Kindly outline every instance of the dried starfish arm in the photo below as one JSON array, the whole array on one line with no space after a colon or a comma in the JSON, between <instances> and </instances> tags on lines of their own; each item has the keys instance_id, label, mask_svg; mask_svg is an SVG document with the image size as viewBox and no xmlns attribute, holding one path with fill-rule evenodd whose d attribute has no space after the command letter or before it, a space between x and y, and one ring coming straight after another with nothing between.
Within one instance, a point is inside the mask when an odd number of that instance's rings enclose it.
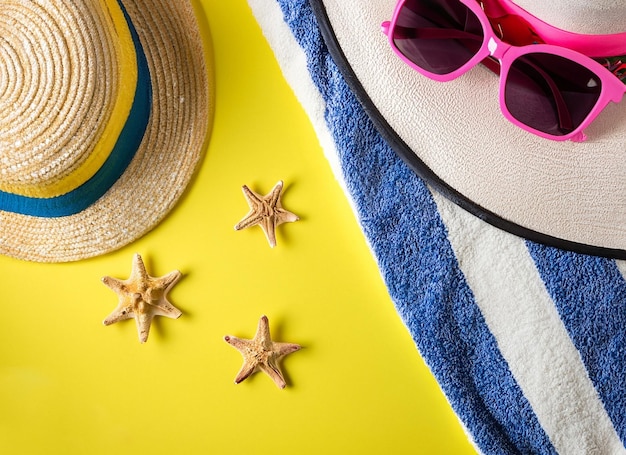
<instances>
[{"instance_id":1,"label":"dried starfish arm","mask_svg":"<svg viewBox=\"0 0 626 455\"><path fill-rule=\"evenodd\" d=\"M130 281L134 281L139 280L144 282L149 280L149 274L148 274L143 260L139 254L133 255L133 260L131 272Z\"/></svg>"},{"instance_id":2,"label":"dried starfish arm","mask_svg":"<svg viewBox=\"0 0 626 455\"><path fill-rule=\"evenodd\" d=\"M164 316L173 319L178 319L182 315L182 311L176 308L168 302L161 302L155 305L154 303L152 312L154 316Z\"/></svg>"},{"instance_id":3,"label":"dried starfish arm","mask_svg":"<svg viewBox=\"0 0 626 455\"><path fill-rule=\"evenodd\" d=\"M259 215L257 216L248 216L242 220L235 226L235 230L239 230L258 224L262 222L263 218L263 216ZM251 211L248 215L253 215L255 211Z\"/></svg>"},{"instance_id":4,"label":"dried starfish arm","mask_svg":"<svg viewBox=\"0 0 626 455\"><path fill-rule=\"evenodd\" d=\"M254 349L253 348L253 341L243 339L233 336L225 336L224 340L241 352L244 362L234 381L237 385L238 384L247 378L256 371L256 363L248 361L249 356L253 356Z\"/></svg>"},{"instance_id":5,"label":"dried starfish arm","mask_svg":"<svg viewBox=\"0 0 626 455\"><path fill-rule=\"evenodd\" d=\"M276 228L277 224L275 220L275 216L269 216L271 217L266 217L261 220L260 225L265 235L268 242L272 248L276 246L277 242L276 237Z\"/></svg>"},{"instance_id":6,"label":"dried starfish arm","mask_svg":"<svg viewBox=\"0 0 626 455\"><path fill-rule=\"evenodd\" d=\"M134 313L131 308L125 305L119 305L111 314L104 319L103 324L107 326L117 322L133 318L134 317Z\"/></svg>"},{"instance_id":7,"label":"dried starfish arm","mask_svg":"<svg viewBox=\"0 0 626 455\"><path fill-rule=\"evenodd\" d=\"M109 276L106 276L102 278L102 282L106 285L113 290L117 292L126 292L126 285L125 281L114 278Z\"/></svg>"},{"instance_id":8,"label":"dried starfish arm","mask_svg":"<svg viewBox=\"0 0 626 455\"><path fill-rule=\"evenodd\" d=\"M235 384L239 384L250 376L258 370L258 365L251 364L244 361L243 365L234 380Z\"/></svg>"},{"instance_id":9,"label":"dried starfish arm","mask_svg":"<svg viewBox=\"0 0 626 455\"><path fill-rule=\"evenodd\" d=\"M250 189L247 185L243 185L242 190L246 199L251 206L254 207L262 206L264 199L262 196Z\"/></svg>"},{"instance_id":10,"label":"dried starfish arm","mask_svg":"<svg viewBox=\"0 0 626 455\"><path fill-rule=\"evenodd\" d=\"M260 224L271 247L276 246L276 228L283 223L288 222L298 221L299 217L294 214L283 209L276 209L274 214L270 216L266 217L261 220Z\"/></svg>"},{"instance_id":11,"label":"dried starfish arm","mask_svg":"<svg viewBox=\"0 0 626 455\"><path fill-rule=\"evenodd\" d=\"M244 364L234 380L235 383L238 384L245 380L257 370L257 368L253 366Z\"/></svg>"},{"instance_id":12,"label":"dried starfish arm","mask_svg":"<svg viewBox=\"0 0 626 455\"><path fill-rule=\"evenodd\" d=\"M149 313L140 313L135 316L135 318L138 334L139 339L142 344L147 341L150 330L151 324L152 318L153 320L153 315Z\"/></svg>"},{"instance_id":13,"label":"dried starfish arm","mask_svg":"<svg viewBox=\"0 0 626 455\"><path fill-rule=\"evenodd\" d=\"M173 306L167 299L168 294L171 289L179 280L182 276L182 272L175 270L164 276L157 279L152 279L156 296L153 295L148 303L153 307L152 311L154 315L165 316L174 319L176 319L182 315L181 311Z\"/></svg>"},{"instance_id":14,"label":"dried starfish arm","mask_svg":"<svg viewBox=\"0 0 626 455\"><path fill-rule=\"evenodd\" d=\"M278 220L280 220L280 224L287 222L291 222L298 221L299 217L293 213L288 211L281 207L278 207L277 212L278 217L277 215Z\"/></svg>"},{"instance_id":15,"label":"dried starfish arm","mask_svg":"<svg viewBox=\"0 0 626 455\"><path fill-rule=\"evenodd\" d=\"M279 388L284 389L286 386L286 382L284 378L282 373L274 361L267 360L269 361L265 364L260 364L259 369L266 373L275 383Z\"/></svg>"},{"instance_id":16,"label":"dried starfish arm","mask_svg":"<svg viewBox=\"0 0 626 455\"><path fill-rule=\"evenodd\" d=\"M271 342L271 347L272 355L269 356L266 363L259 365L259 368L269 375L281 389L285 387L286 383L283 374L278 365L282 357L293 352L295 352L301 349L300 345L289 343L281 343Z\"/></svg>"},{"instance_id":17,"label":"dried starfish arm","mask_svg":"<svg viewBox=\"0 0 626 455\"><path fill-rule=\"evenodd\" d=\"M301 349L301 346L297 344L289 343L272 342L272 349L277 355L277 359L286 356L286 355Z\"/></svg>"},{"instance_id":18,"label":"dried starfish arm","mask_svg":"<svg viewBox=\"0 0 626 455\"><path fill-rule=\"evenodd\" d=\"M162 289L165 295L172 288L181 277L182 273L177 270L175 270L161 277L156 278L150 277L150 281L153 286L157 288Z\"/></svg>"},{"instance_id":19,"label":"dried starfish arm","mask_svg":"<svg viewBox=\"0 0 626 455\"><path fill-rule=\"evenodd\" d=\"M103 324L107 326L117 322L132 318L134 317L133 298L128 292L126 282L109 276L102 277L102 282L117 293L119 297L118 304L114 311L104 319Z\"/></svg>"},{"instance_id":20,"label":"dried starfish arm","mask_svg":"<svg viewBox=\"0 0 626 455\"><path fill-rule=\"evenodd\" d=\"M284 185L283 181L279 181L274 187L271 192L270 195L269 202L270 206L274 207L278 206L279 207L281 206L280 199L280 195Z\"/></svg>"}]
</instances>

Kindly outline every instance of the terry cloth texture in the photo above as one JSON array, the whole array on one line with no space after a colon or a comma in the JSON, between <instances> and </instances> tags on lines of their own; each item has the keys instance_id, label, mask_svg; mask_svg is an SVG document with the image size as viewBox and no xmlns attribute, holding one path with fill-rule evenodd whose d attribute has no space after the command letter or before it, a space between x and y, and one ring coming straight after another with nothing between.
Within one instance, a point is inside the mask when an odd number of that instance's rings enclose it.
<instances>
[{"instance_id":1,"label":"terry cloth texture","mask_svg":"<svg viewBox=\"0 0 626 455\"><path fill-rule=\"evenodd\" d=\"M572 253L532 243L504 232L471 215L434 192L401 161L381 137L343 79L328 52L307 0L248 0L286 78L309 115L327 157L352 204L398 312L477 450L486 454L611 454L626 453L626 266L624 262Z\"/></svg>"}]
</instances>

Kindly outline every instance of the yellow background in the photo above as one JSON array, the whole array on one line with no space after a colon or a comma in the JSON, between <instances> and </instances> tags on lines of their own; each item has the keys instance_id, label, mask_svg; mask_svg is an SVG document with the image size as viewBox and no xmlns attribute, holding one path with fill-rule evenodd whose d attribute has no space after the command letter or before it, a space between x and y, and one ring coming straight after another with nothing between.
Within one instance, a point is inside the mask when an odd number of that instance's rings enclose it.
<instances>
[{"instance_id":1,"label":"yellow background","mask_svg":"<svg viewBox=\"0 0 626 455\"><path fill-rule=\"evenodd\" d=\"M195 0L204 30L211 29L217 100L213 130L203 163L187 194L165 221L139 241L109 255L69 264L36 264L0 257L0 452L4 454L169 454L176 453L401 454L406 453L455 454L474 453L458 421L417 352L388 295L369 250L348 203L333 176L309 122L286 83L245 0ZM103 327L102 320L115 308L118 296L99 281L105 275L127 279L135 252L142 254L150 274L157 277L178 268L184 275L169 295L173 304L184 312L180 319L156 318L147 343L139 344L134 320ZM251 339L261 315L267 314L274 340L303 344L303 349L286 357L282 364L289 386L281 391L268 376L259 372L237 386L232 382L242 363L241 355L222 340L226 333ZM232 227L249 211L240 187L244 184L265 195L280 178L285 181L283 205L302 219L279 227L277 247L271 250L259 226L237 232Z\"/></svg>"}]
</instances>

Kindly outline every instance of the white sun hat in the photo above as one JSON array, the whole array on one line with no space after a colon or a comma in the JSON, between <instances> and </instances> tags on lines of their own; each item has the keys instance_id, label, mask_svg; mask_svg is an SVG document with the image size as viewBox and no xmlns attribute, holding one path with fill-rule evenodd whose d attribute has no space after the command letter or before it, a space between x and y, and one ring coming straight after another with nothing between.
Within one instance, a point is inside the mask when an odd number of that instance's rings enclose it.
<instances>
[{"instance_id":1,"label":"white sun hat","mask_svg":"<svg viewBox=\"0 0 626 455\"><path fill-rule=\"evenodd\" d=\"M311 0L330 51L352 89L394 150L430 185L477 216L503 229L532 240L575 251L626 259L626 104L610 103L585 131L587 139L583 142L549 140L530 133L509 122L502 114L498 97L498 77L481 64L450 82L438 82L420 74L404 62L393 52L387 36L381 32L381 23L391 20L396 4L395 0ZM514 4L508 0L500 0L499 4L569 32L592 34L626 33L626 4L616 0L546 2L542 0L521 0ZM598 57L615 57L626 54L626 34L622 53Z\"/></svg>"}]
</instances>

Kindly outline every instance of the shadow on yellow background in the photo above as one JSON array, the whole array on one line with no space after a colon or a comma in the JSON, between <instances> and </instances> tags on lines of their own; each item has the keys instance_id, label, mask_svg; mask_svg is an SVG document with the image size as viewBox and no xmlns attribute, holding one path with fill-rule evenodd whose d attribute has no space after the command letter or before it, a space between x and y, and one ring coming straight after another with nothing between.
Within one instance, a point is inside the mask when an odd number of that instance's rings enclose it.
<instances>
[{"instance_id":1,"label":"shadow on yellow background","mask_svg":"<svg viewBox=\"0 0 626 455\"><path fill-rule=\"evenodd\" d=\"M420 356L393 306L347 200L334 179L309 122L286 83L244 0L195 0L195 5L207 39L210 28L216 101L213 130L202 165L184 198L159 227L132 245L105 256L68 264L36 264L0 257L2 316L0 320L0 452L7 454L281 453L324 454L453 454L474 453L462 429ZM141 253L150 274L158 277L178 268L184 275L170 293L170 301L184 313L180 319L155 318L147 344L139 344L135 323L131 320L104 327L101 322L117 305L117 295L99 281L105 274L122 279L129 277L133 253ZM282 365L288 386L280 391L268 376L258 372L238 386L232 383L242 363L241 355L222 340L225 334L251 339L262 314L268 315L274 340L301 344L303 349L286 357ZM284 207L300 216L300 221L279 226L277 247L271 249L259 227L236 231L232 228L249 210L240 188L244 184L265 195L279 179L285 180Z\"/></svg>"}]
</instances>

